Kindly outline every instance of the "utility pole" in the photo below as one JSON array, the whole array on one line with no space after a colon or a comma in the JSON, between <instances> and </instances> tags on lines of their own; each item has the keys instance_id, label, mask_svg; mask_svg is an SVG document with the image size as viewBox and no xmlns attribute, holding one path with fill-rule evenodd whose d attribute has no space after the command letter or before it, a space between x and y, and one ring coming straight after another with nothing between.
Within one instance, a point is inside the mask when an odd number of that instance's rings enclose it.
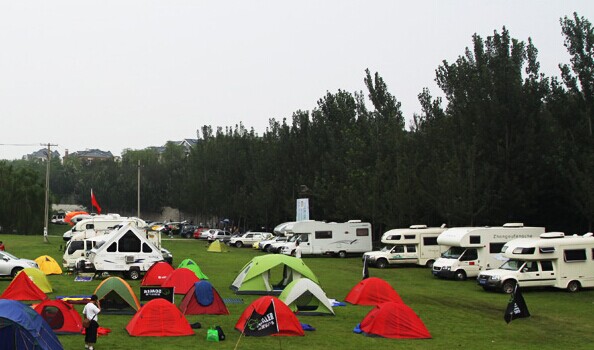
<instances>
[{"instance_id":1,"label":"utility pole","mask_svg":"<svg viewBox=\"0 0 594 350\"><path fill-rule=\"evenodd\" d=\"M48 235L49 215L49 183L50 173L51 151L51 146L58 146L55 144L47 143L47 161L46 173L45 196L45 207L44 230L43 234L44 236L44 243L49 243ZM40 145L45 146L45 143Z\"/></svg>"},{"instance_id":2,"label":"utility pole","mask_svg":"<svg viewBox=\"0 0 594 350\"><path fill-rule=\"evenodd\" d=\"M137 217L140 218L140 174L141 164L140 160L138 160L137 171Z\"/></svg>"}]
</instances>

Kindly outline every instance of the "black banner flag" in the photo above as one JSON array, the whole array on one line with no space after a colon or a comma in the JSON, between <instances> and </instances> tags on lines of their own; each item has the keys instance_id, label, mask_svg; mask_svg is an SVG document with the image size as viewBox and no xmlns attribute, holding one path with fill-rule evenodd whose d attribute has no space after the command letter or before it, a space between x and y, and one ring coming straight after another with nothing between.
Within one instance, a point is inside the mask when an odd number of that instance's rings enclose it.
<instances>
[{"instance_id":1,"label":"black banner flag","mask_svg":"<svg viewBox=\"0 0 594 350\"><path fill-rule=\"evenodd\" d=\"M277 333L279 332L275 308L273 299L271 303L267 309L264 314L257 313L255 309L250 316L246 321L244 328L244 334L247 336L265 336Z\"/></svg>"},{"instance_id":2,"label":"black banner flag","mask_svg":"<svg viewBox=\"0 0 594 350\"><path fill-rule=\"evenodd\" d=\"M519 318L524 318L531 317L525 301L523 297L517 284L516 285L514 291L511 296L510 300L507 306L504 316L505 322L509 323L513 320Z\"/></svg>"}]
</instances>

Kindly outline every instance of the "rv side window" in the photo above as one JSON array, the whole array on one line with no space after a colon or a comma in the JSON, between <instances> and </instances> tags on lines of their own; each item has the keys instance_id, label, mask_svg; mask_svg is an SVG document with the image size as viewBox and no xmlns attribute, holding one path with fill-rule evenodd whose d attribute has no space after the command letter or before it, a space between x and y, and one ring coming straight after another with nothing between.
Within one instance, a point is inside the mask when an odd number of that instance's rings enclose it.
<instances>
[{"instance_id":1,"label":"rv side window","mask_svg":"<svg viewBox=\"0 0 594 350\"><path fill-rule=\"evenodd\" d=\"M391 240L399 240L401 239L401 235L393 235L391 236L390 236L386 239Z\"/></svg>"},{"instance_id":2,"label":"rv side window","mask_svg":"<svg viewBox=\"0 0 594 350\"><path fill-rule=\"evenodd\" d=\"M366 228L358 228L356 231L356 236L369 236L369 230Z\"/></svg>"},{"instance_id":3,"label":"rv side window","mask_svg":"<svg viewBox=\"0 0 594 350\"><path fill-rule=\"evenodd\" d=\"M141 243L140 239L131 231L127 231L119 240L119 252L140 252L141 250Z\"/></svg>"},{"instance_id":4,"label":"rv side window","mask_svg":"<svg viewBox=\"0 0 594 350\"><path fill-rule=\"evenodd\" d=\"M394 246L394 248L392 252L395 253L404 253L404 246L402 245L398 245Z\"/></svg>"},{"instance_id":5,"label":"rv side window","mask_svg":"<svg viewBox=\"0 0 594 350\"><path fill-rule=\"evenodd\" d=\"M151 253L152 251L151 247L148 244L144 243L142 245L142 252L147 253Z\"/></svg>"},{"instance_id":6,"label":"rv side window","mask_svg":"<svg viewBox=\"0 0 594 350\"><path fill-rule=\"evenodd\" d=\"M533 254L535 253L535 249L534 247L530 248L526 248L518 247L513 250L513 254L527 254L525 255Z\"/></svg>"},{"instance_id":7,"label":"rv side window","mask_svg":"<svg viewBox=\"0 0 594 350\"><path fill-rule=\"evenodd\" d=\"M542 271L553 271L553 266L552 261L541 261L541 267Z\"/></svg>"},{"instance_id":8,"label":"rv side window","mask_svg":"<svg viewBox=\"0 0 594 350\"><path fill-rule=\"evenodd\" d=\"M480 244L481 242L481 237L478 235L472 235L469 237L470 243L471 244Z\"/></svg>"},{"instance_id":9,"label":"rv side window","mask_svg":"<svg viewBox=\"0 0 594 350\"><path fill-rule=\"evenodd\" d=\"M407 239L415 239L416 236L414 235L404 235L404 238Z\"/></svg>"},{"instance_id":10,"label":"rv side window","mask_svg":"<svg viewBox=\"0 0 594 350\"><path fill-rule=\"evenodd\" d=\"M586 250L584 249L566 249L568 250L564 250L564 258L566 262L586 261Z\"/></svg>"},{"instance_id":11,"label":"rv side window","mask_svg":"<svg viewBox=\"0 0 594 350\"><path fill-rule=\"evenodd\" d=\"M492 254L498 253L502 252L503 246L506 244L504 243L490 243L489 246L489 253Z\"/></svg>"},{"instance_id":12,"label":"rv side window","mask_svg":"<svg viewBox=\"0 0 594 350\"><path fill-rule=\"evenodd\" d=\"M437 237L424 237L423 240L424 245L427 246L433 246L438 245L437 241Z\"/></svg>"},{"instance_id":13,"label":"rv side window","mask_svg":"<svg viewBox=\"0 0 594 350\"><path fill-rule=\"evenodd\" d=\"M88 251L90 251L94 246L94 242L92 241L86 241L86 246L85 250Z\"/></svg>"},{"instance_id":14,"label":"rv side window","mask_svg":"<svg viewBox=\"0 0 594 350\"><path fill-rule=\"evenodd\" d=\"M75 251L84 249L83 243L85 243L82 241L72 241L69 246L68 250L68 254L70 255L74 253Z\"/></svg>"},{"instance_id":15,"label":"rv side window","mask_svg":"<svg viewBox=\"0 0 594 350\"><path fill-rule=\"evenodd\" d=\"M555 247L540 247L539 249L540 253L554 253L555 251Z\"/></svg>"},{"instance_id":16,"label":"rv side window","mask_svg":"<svg viewBox=\"0 0 594 350\"><path fill-rule=\"evenodd\" d=\"M117 252L117 242L113 242L106 250L108 252Z\"/></svg>"},{"instance_id":17,"label":"rv side window","mask_svg":"<svg viewBox=\"0 0 594 350\"><path fill-rule=\"evenodd\" d=\"M315 238L318 239L331 239L332 237L332 231L315 231Z\"/></svg>"},{"instance_id":18,"label":"rv side window","mask_svg":"<svg viewBox=\"0 0 594 350\"><path fill-rule=\"evenodd\" d=\"M406 248L408 253L415 253L416 251L416 246L414 245L407 245Z\"/></svg>"},{"instance_id":19,"label":"rv side window","mask_svg":"<svg viewBox=\"0 0 594 350\"><path fill-rule=\"evenodd\" d=\"M478 259L477 250L475 249L467 249L463 255L460 259L460 261L470 261Z\"/></svg>"},{"instance_id":20,"label":"rv side window","mask_svg":"<svg viewBox=\"0 0 594 350\"><path fill-rule=\"evenodd\" d=\"M94 229L94 224L86 224L85 228L88 230L89 229Z\"/></svg>"}]
</instances>

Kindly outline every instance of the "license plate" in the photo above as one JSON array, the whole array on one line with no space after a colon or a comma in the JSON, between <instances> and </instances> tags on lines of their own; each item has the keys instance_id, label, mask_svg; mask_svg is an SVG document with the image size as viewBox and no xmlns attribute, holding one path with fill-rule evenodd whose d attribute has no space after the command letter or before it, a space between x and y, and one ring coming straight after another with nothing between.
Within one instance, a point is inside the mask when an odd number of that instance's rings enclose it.
<instances>
[{"instance_id":1,"label":"license plate","mask_svg":"<svg viewBox=\"0 0 594 350\"><path fill-rule=\"evenodd\" d=\"M437 275L439 273L436 271L432 271L433 276L434 275Z\"/></svg>"},{"instance_id":2,"label":"license plate","mask_svg":"<svg viewBox=\"0 0 594 350\"><path fill-rule=\"evenodd\" d=\"M486 284L486 280L480 280L478 281L480 285L485 285Z\"/></svg>"}]
</instances>

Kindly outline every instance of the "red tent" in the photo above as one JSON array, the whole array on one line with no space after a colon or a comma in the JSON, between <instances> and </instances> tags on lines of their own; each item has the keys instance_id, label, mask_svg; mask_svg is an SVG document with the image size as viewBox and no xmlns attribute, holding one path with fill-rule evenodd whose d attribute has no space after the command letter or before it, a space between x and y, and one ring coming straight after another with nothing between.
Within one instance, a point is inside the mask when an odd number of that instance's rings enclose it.
<instances>
[{"instance_id":1,"label":"red tent","mask_svg":"<svg viewBox=\"0 0 594 350\"><path fill-rule=\"evenodd\" d=\"M47 299L36 305L34 310L41 315L43 319L47 322L54 333L61 334L79 334L83 331L82 323L82 319L79 313L69 304L61 300L51 300Z\"/></svg>"},{"instance_id":2,"label":"red tent","mask_svg":"<svg viewBox=\"0 0 594 350\"><path fill-rule=\"evenodd\" d=\"M263 314L267 311L273 299L276 313L277 321L279 331L280 332L272 335L279 336L304 336L304 331L299 321L295 315L286 304L279 299L273 296L262 296L250 304L244 311L235 325L235 329L241 332L245 329L245 324L254 310L259 314Z\"/></svg>"},{"instance_id":3,"label":"red tent","mask_svg":"<svg viewBox=\"0 0 594 350\"><path fill-rule=\"evenodd\" d=\"M353 287L344 300L352 304L361 305L378 305L387 302L398 302L403 303L403 302L399 295L391 286L388 282L376 277L371 277L363 280Z\"/></svg>"},{"instance_id":4,"label":"red tent","mask_svg":"<svg viewBox=\"0 0 594 350\"><path fill-rule=\"evenodd\" d=\"M169 264L165 262L158 262L153 264L146 273L141 283L142 286L161 286L167 278L175 269Z\"/></svg>"},{"instance_id":5,"label":"red tent","mask_svg":"<svg viewBox=\"0 0 594 350\"><path fill-rule=\"evenodd\" d=\"M186 268L178 268L173 271L166 279L161 286L164 287L174 287L174 294L186 294L194 284L194 283L199 281L199 279L194 272Z\"/></svg>"},{"instance_id":6,"label":"red tent","mask_svg":"<svg viewBox=\"0 0 594 350\"><path fill-rule=\"evenodd\" d=\"M194 332L183 314L177 309L175 305L164 299L158 298L150 301L143 306L133 317L126 327L127 332L132 336L155 336L159 337L172 336L187 336L194 335Z\"/></svg>"},{"instance_id":7,"label":"red tent","mask_svg":"<svg viewBox=\"0 0 594 350\"><path fill-rule=\"evenodd\" d=\"M182 300L179 307L181 311L184 315L210 314L213 315L228 315L229 312L224 302L215 288L211 285L209 281L203 280L202 281L196 282L186 294Z\"/></svg>"},{"instance_id":8,"label":"red tent","mask_svg":"<svg viewBox=\"0 0 594 350\"><path fill-rule=\"evenodd\" d=\"M424 324L415 312L406 305L399 302L387 302L377 306L368 313L362 321L359 328L367 335L374 335L388 338L411 339L415 339L432 338Z\"/></svg>"},{"instance_id":9,"label":"red tent","mask_svg":"<svg viewBox=\"0 0 594 350\"><path fill-rule=\"evenodd\" d=\"M41 300L47 299L46 294L30 279L26 273L19 273L12 281L8 286L4 292L0 296L1 299L8 299L24 301Z\"/></svg>"}]
</instances>

